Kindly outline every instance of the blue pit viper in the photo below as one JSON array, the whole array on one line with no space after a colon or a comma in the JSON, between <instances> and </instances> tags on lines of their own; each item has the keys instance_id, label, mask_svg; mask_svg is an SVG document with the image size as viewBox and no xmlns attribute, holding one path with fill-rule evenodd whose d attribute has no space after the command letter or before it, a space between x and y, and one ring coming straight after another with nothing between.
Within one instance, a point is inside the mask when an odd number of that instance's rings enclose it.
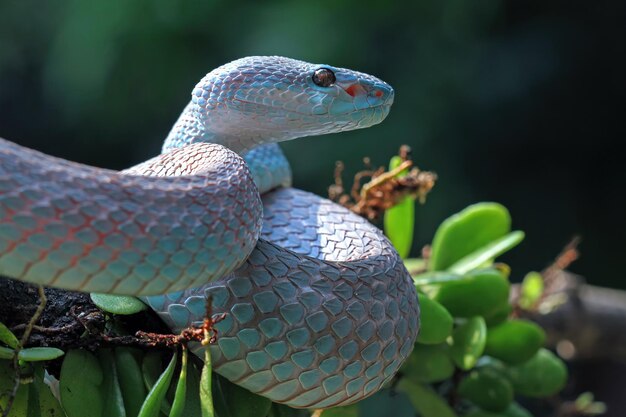
<instances>
[{"instance_id":1,"label":"blue pit viper","mask_svg":"<svg viewBox=\"0 0 626 417\"><path fill-rule=\"evenodd\" d=\"M395 94L389 84L364 73L280 57L246 57L224 65L207 74L193 89L192 98L166 138L161 155L120 173L58 159L0 139L0 275L32 283L80 291L141 296L174 331L201 322L205 312L205 296L211 296L215 315L228 313L216 327L219 333L216 345L210 346L215 371L248 390L293 407L322 408L351 404L374 393L390 380L410 353L419 329L419 301L410 277L396 251L380 231L365 220L333 202L290 187L291 171L277 142L301 137L365 128L379 123L387 116Z\"/></svg>"}]
</instances>

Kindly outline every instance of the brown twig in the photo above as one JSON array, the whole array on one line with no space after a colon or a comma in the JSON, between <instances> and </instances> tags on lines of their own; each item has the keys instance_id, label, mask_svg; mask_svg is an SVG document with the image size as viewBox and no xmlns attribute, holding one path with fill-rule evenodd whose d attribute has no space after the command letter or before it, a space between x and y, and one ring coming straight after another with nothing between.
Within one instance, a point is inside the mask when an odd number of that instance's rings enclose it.
<instances>
[{"instance_id":1,"label":"brown twig","mask_svg":"<svg viewBox=\"0 0 626 417\"><path fill-rule=\"evenodd\" d=\"M410 159L410 148L404 144L400 150L399 154L404 161L396 168L388 172L381 167L376 170L368 169L356 173L349 194L346 193L342 177L345 165L341 162L337 162L334 174L335 179L334 184L329 187L329 198L356 213L371 220L378 218L388 209L400 203L408 197L424 201L427 195L434 186L437 176L431 172L419 170ZM370 178L367 183L361 184L366 178ZM368 165L369 159L365 159Z\"/></svg>"},{"instance_id":2,"label":"brown twig","mask_svg":"<svg viewBox=\"0 0 626 417\"><path fill-rule=\"evenodd\" d=\"M521 295L521 286L514 286L511 295L511 303L513 307L512 317L518 317L531 312L550 311L561 303L567 301L562 298L563 288L568 284L564 279L565 275L564 272L573 262L579 258L580 254L578 249L581 239L576 235L562 250L552 263L541 272L544 283L544 289L539 298L530 308L522 308L519 303Z\"/></svg>"}]
</instances>

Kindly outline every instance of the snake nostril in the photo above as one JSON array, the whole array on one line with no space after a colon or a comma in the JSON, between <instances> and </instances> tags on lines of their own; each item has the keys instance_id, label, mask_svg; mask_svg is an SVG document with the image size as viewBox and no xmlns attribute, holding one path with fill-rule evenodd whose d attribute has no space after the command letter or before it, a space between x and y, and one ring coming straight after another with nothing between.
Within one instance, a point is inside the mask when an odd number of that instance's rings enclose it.
<instances>
[{"instance_id":1,"label":"snake nostril","mask_svg":"<svg viewBox=\"0 0 626 417\"><path fill-rule=\"evenodd\" d=\"M378 98L381 98L384 94L385 93L381 90L378 89L374 91L374 96Z\"/></svg>"}]
</instances>

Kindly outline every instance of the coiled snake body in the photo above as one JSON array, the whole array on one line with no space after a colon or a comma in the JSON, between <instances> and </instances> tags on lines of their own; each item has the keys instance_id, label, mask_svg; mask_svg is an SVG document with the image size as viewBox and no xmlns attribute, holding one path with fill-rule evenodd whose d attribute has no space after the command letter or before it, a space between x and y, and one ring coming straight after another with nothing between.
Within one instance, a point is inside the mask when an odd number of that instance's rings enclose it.
<instances>
[{"instance_id":1,"label":"coiled snake body","mask_svg":"<svg viewBox=\"0 0 626 417\"><path fill-rule=\"evenodd\" d=\"M192 98L167 138L161 155L121 173L77 164L43 154L0 139L0 274L16 279L74 290L141 296L175 331L202 320L206 295L211 295L215 314L228 313L218 325L218 343L211 347L215 371L249 390L290 406L323 408L352 403L375 392L394 375L411 350L419 328L419 308L415 290L399 256L381 232L366 221L328 200L289 187L290 169L276 142L300 137L368 127L384 120L393 101L393 89L375 77L349 70L277 57L248 57L231 62L209 73L193 90Z\"/></svg>"}]
</instances>

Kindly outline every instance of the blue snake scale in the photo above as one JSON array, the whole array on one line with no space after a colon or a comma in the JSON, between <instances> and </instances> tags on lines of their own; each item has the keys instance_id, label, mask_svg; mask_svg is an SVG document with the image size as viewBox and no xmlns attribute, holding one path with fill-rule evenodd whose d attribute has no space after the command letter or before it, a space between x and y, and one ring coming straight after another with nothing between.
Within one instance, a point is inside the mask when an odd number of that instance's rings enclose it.
<instances>
[{"instance_id":1,"label":"blue snake scale","mask_svg":"<svg viewBox=\"0 0 626 417\"><path fill-rule=\"evenodd\" d=\"M376 392L393 377L411 351L420 326L417 294L398 254L378 229L341 206L306 192L290 188L290 166L275 142L301 137L368 127L384 120L393 101L393 89L383 81L361 72L278 57L248 57L223 65L205 76L192 92L192 98L165 141L163 154L120 173L64 161L0 139L0 274L33 283L76 290L141 296L174 331L202 321L207 294L212 297L215 316L226 312L226 318L217 324L218 342L210 347L216 372L251 391L294 407L321 408L350 404Z\"/></svg>"}]
</instances>

